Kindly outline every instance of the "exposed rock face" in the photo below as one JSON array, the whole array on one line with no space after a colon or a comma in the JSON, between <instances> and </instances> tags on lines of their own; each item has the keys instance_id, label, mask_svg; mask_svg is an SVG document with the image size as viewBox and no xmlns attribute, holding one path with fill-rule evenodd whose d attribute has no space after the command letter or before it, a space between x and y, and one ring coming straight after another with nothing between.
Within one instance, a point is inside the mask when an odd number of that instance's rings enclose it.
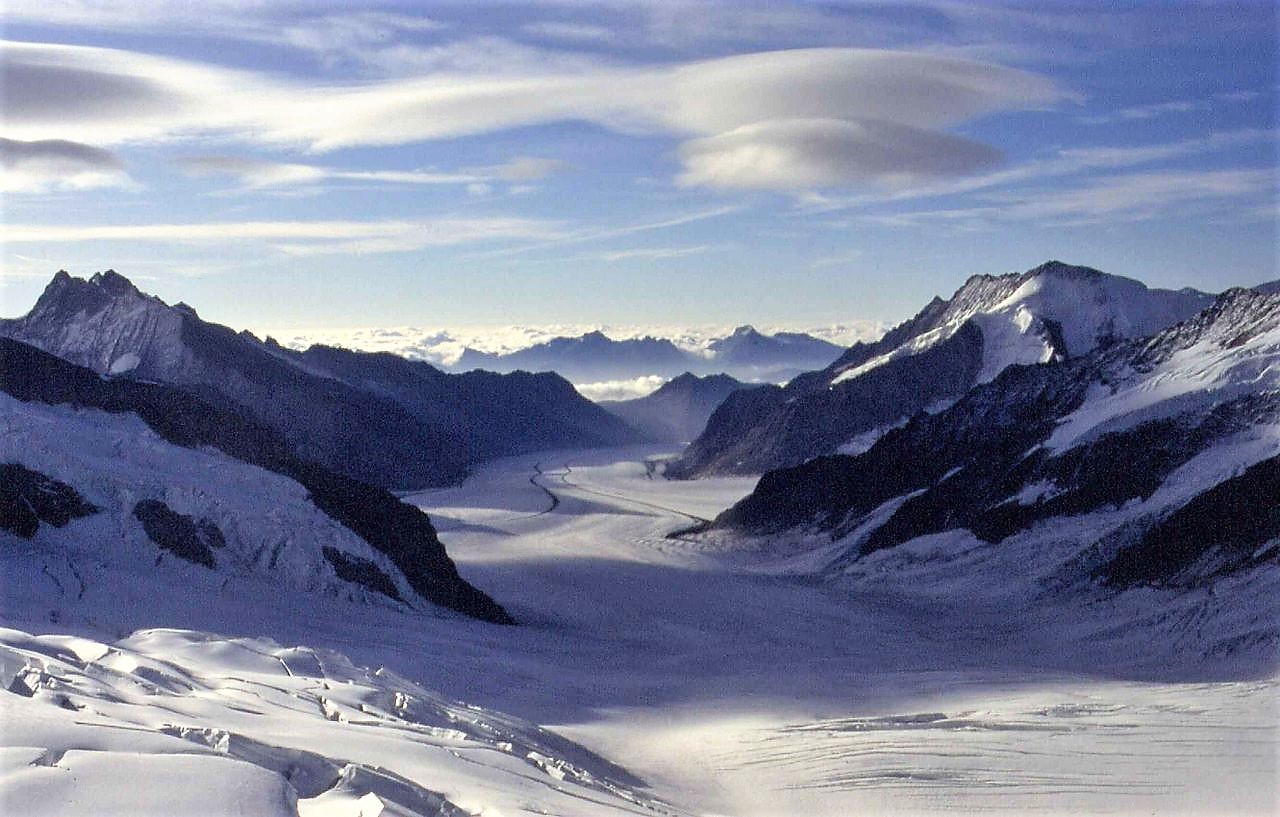
<instances>
[{"instance_id":1,"label":"exposed rock face","mask_svg":"<svg viewBox=\"0 0 1280 817\"><path fill-rule=\"evenodd\" d=\"M994 545L1045 522L1115 508L1152 506L1149 516L1126 524L1125 533L1093 570L1112 583L1186 584L1276 558L1279 551L1266 545L1280 535L1275 499L1276 449L1280 447L1280 297L1233 289L1219 298L1211 308L1146 340L1122 342L1082 357L1039 365L1014 366L936 415L921 413L858 456L827 456L763 475L754 493L716 519L716 527L771 534L793 529L827 531L835 540L855 533L843 558L847 561L927 536L961 528ZM1245 471L1222 470L1224 461Z\"/></svg>"},{"instance_id":2,"label":"exposed rock face","mask_svg":"<svg viewBox=\"0 0 1280 817\"><path fill-rule=\"evenodd\" d=\"M490 375L447 375L424 363L409 363L387 355L362 354L320 347L301 354L200 319L193 309L183 304L172 306L139 291L124 277L109 270L84 281L59 272L28 315L0 323L0 332L105 375L169 383L200 394L208 403L230 410L244 410L257 421L272 428L303 456L351 477L392 489L438 486L458 482L477 459L524 452L542 447L583 447L637 442L637 435L617 419L587 401L556 375L497 377Z\"/></svg>"},{"instance_id":3,"label":"exposed rock face","mask_svg":"<svg viewBox=\"0 0 1280 817\"><path fill-rule=\"evenodd\" d=\"M1190 585L1207 577L1234 572L1256 564L1280 561L1280 458L1272 457L1248 468L1244 472L1205 491L1145 532L1139 542L1124 550L1097 573L1110 584L1123 587L1137 584Z\"/></svg>"},{"instance_id":4,"label":"exposed rock face","mask_svg":"<svg viewBox=\"0 0 1280 817\"><path fill-rule=\"evenodd\" d=\"M21 401L80 406L109 412L135 414L165 441L188 448L211 447L233 458L288 477L306 488L314 505L383 554L401 571L412 589L433 603L491 622L514 623L510 616L489 597L460 578L425 513L404 503L385 490L338 473L298 456L287 442L269 428L237 410L214 406L194 395L171 386L128 379L108 379L30 346L7 338L0 338L0 390Z\"/></svg>"},{"instance_id":5,"label":"exposed rock face","mask_svg":"<svg viewBox=\"0 0 1280 817\"><path fill-rule=\"evenodd\" d=\"M702 378L687 372L668 382L651 394L632 400L603 402L599 404L655 441L679 443L694 439L703 429L712 413L729 395L748 386L727 375L709 375Z\"/></svg>"},{"instance_id":6,"label":"exposed rock face","mask_svg":"<svg viewBox=\"0 0 1280 817\"><path fill-rule=\"evenodd\" d=\"M27 539L34 537L42 523L57 527L64 526L73 519L95 514L98 509L86 500L71 486L15 463L0 464L0 529Z\"/></svg>"},{"instance_id":7,"label":"exposed rock face","mask_svg":"<svg viewBox=\"0 0 1280 817\"><path fill-rule=\"evenodd\" d=\"M206 519L197 519L175 512L162 501L149 499L137 502L133 512L149 538L158 546L185 560L210 568L217 564L213 549L225 547L223 535L214 523Z\"/></svg>"},{"instance_id":8,"label":"exposed rock face","mask_svg":"<svg viewBox=\"0 0 1280 817\"><path fill-rule=\"evenodd\" d=\"M331 547L324 547L323 556L330 562L341 579L359 584L369 589L397 600L401 597L393 581L374 562L348 554Z\"/></svg>"},{"instance_id":9,"label":"exposed rock face","mask_svg":"<svg viewBox=\"0 0 1280 817\"><path fill-rule=\"evenodd\" d=\"M937 410L963 396L972 386L990 381L1010 365L1040 363L1083 355L1121 340L1147 336L1191 316L1211 303L1212 297L1198 292L1148 289L1139 282L1055 261L1020 274L972 277L948 300L934 299L921 312L874 343L854 345L826 369L798 376L782 389L763 388L733 395L710 417L706 430L669 469L670 476L688 478L711 474L756 473L797 464L860 442L860 449L923 409Z\"/></svg>"}]
</instances>

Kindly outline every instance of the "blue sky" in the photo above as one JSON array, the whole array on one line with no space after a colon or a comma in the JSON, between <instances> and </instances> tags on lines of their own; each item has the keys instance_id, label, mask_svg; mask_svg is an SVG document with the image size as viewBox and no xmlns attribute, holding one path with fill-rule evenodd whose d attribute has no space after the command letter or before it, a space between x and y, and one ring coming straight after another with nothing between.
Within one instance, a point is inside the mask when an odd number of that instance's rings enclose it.
<instances>
[{"instance_id":1,"label":"blue sky","mask_svg":"<svg viewBox=\"0 0 1280 817\"><path fill-rule=\"evenodd\" d=\"M7 10L3 139L4 240L0 314L24 313L58 267L83 275L111 266L167 300L186 300L215 321L251 328L571 323L813 325L861 319L900 321L935 294L950 294L969 274L1020 271L1053 257L1171 287L1226 288L1277 276L1277 21L1274 3L704 3L442 3L345 5L298 2L111 2L46 0Z\"/></svg>"}]
</instances>

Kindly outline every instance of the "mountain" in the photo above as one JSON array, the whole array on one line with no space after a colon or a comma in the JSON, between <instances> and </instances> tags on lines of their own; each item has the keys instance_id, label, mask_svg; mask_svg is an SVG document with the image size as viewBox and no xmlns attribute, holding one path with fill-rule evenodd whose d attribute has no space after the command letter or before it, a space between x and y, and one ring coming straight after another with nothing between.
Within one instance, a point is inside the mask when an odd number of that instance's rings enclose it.
<instances>
[{"instance_id":1,"label":"mountain","mask_svg":"<svg viewBox=\"0 0 1280 817\"><path fill-rule=\"evenodd\" d=\"M182 581L221 582L232 576L255 576L277 586L377 597L414 608L429 602L491 622L514 623L496 602L460 578L426 514L379 488L353 480L297 456L281 436L239 412L216 407L187 392L162 384L103 376L20 342L0 337L0 462L5 463L0 498L0 529L64 553L69 564L109 566L149 571L173 557L170 567Z\"/></svg>"},{"instance_id":2,"label":"mountain","mask_svg":"<svg viewBox=\"0 0 1280 817\"><path fill-rule=\"evenodd\" d=\"M784 381L797 374L827 365L843 352L843 348L833 343L801 333L780 332L771 336L762 334L749 325L737 327L728 337L715 340L708 344L709 359L721 370L741 373L755 371L762 373L761 379L777 382ZM780 373L792 372L789 376L779 377Z\"/></svg>"},{"instance_id":3,"label":"mountain","mask_svg":"<svg viewBox=\"0 0 1280 817\"><path fill-rule=\"evenodd\" d=\"M639 441L640 437L601 408L580 396L569 382L552 373L533 374L522 371L505 374L477 371L461 374L446 374L424 362L407 360L391 353L365 353L325 346L313 346L304 351L288 353L310 370L394 401L430 426L455 434L468 462L555 448L609 446Z\"/></svg>"},{"instance_id":4,"label":"mountain","mask_svg":"<svg viewBox=\"0 0 1280 817\"><path fill-rule=\"evenodd\" d=\"M457 483L474 461L546 447L576 447L633 442L637 436L623 424L576 393L568 383L554 375L447 375L424 363L398 361L387 355L355 353L323 348L297 352L203 320L186 304L171 305L139 291L124 277L110 270L85 280L58 273L27 316L0 322L0 333L106 375L164 382L186 388L222 409L244 408L258 421L274 429L304 457L354 478L389 488L415 488Z\"/></svg>"},{"instance_id":5,"label":"mountain","mask_svg":"<svg viewBox=\"0 0 1280 817\"><path fill-rule=\"evenodd\" d=\"M652 439L663 442L685 442L694 438L701 432L712 412L733 392L747 386L727 375L720 374L701 377L686 372L668 382L651 394L633 400L600 402L600 405Z\"/></svg>"},{"instance_id":6,"label":"mountain","mask_svg":"<svg viewBox=\"0 0 1280 817\"><path fill-rule=\"evenodd\" d=\"M1276 280L1257 285L1253 289L1254 291L1264 294L1276 294L1280 293L1280 280Z\"/></svg>"},{"instance_id":7,"label":"mountain","mask_svg":"<svg viewBox=\"0 0 1280 817\"><path fill-rule=\"evenodd\" d=\"M682 479L710 474L755 473L787 466L842 449L855 453L923 409L936 410L957 400L975 385L990 381L1010 365L1067 359L1125 339L1145 336L1197 313L1213 301L1211 296L1191 290L1172 291L1148 288L1139 282L1090 269L1051 261L1022 274L971 277L948 301L936 297L922 311L875 342L856 344L825 369L800 375L781 388L767 386L732 394L712 415L705 430L669 468L669 475Z\"/></svg>"},{"instance_id":8,"label":"mountain","mask_svg":"<svg viewBox=\"0 0 1280 817\"><path fill-rule=\"evenodd\" d=\"M1280 297L1237 288L1222 295L1205 311L1146 339L1123 341L1071 359L1012 366L937 414L920 413L857 456L833 455L764 474L754 492L718 518L712 528L760 535L816 535L826 571L875 571L930 560L989 564L998 558L1049 587L1087 580L1113 586L1201 587L1218 577L1243 573L1280 562L1280 388Z\"/></svg>"},{"instance_id":9,"label":"mountain","mask_svg":"<svg viewBox=\"0 0 1280 817\"><path fill-rule=\"evenodd\" d=\"M495 354L466 349L451 369L458 372L479 369L501 372L521 370L555 372L578 384L628 380L648 376L673 377L685 372L702 375L726 373L736 378L768 382L783 382L800 373L828 364L842 352L842 347L803 333L781 332L767 336L748 326L741 326L728 336L714 339L698 350L683 348L664 338L646 337L615 340L596 330L573 338L556 338L511 353Z\"/></svg>"},{"instance_id":10,"label":"mountain","mask_svg":"<svg viewBox=\"0 0 1280 817\"><path fill-rule=\"evenodd\" d=\"M689 355L669 340L649 337L613 341L598 330L575 338L557 338L507 354L497 355L466 348L453 368L456 372L480 369L499 372L526 371L553 371L576 383L584 383L628 379L643 375L673 376L682 372L688 365Z\"/></svg>"}]
</instances>

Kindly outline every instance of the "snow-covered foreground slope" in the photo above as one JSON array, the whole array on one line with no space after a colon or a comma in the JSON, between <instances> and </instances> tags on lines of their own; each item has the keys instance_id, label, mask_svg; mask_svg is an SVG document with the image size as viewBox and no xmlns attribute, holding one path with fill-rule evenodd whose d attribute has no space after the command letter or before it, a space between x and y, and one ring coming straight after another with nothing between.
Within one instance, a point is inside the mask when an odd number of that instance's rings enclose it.
<instances>
[{"instance_id":1,"label":"snow-covered foreground slope","mask_svg":"<svg viewBox=\"0 0 1280 817\"><path fill-rule=\"evenodd\" d=\"M5 813L29 815L299 815L303 817L376 817L380 815L458 815L519 813L675 813L661 803L632 794L630 776L566 740L514 718L448 700L382 667L372 671L354 666L340 654L302 647L285 648L267 639L231 639L181 630L145 630L112 644L68 636L37 636L0 628L0 676L10 693L0 697L5 729L0 740L0 771Z\"/></svg>"},{"instance_id":2,"label":"snow-covered foreground slope","mask_svg":"<svg viewBox=\"0 0 1280 817\"><path fill-rule=\"evenodd\" d=\"M330 804L342 815L371 792L399 815L387 779L443 795L472 814L663 813L772 817L993 811L1007 813L1272 813L1277 801L1278 675L1268 662L1226 664L1199 648L1241 626L1242 597L1279 598L1275 586L1221 585L1216 595L1198 591L1131 591L1114 597L993 595L972 580L944 595L913 587L909 569L900 583L850 575L824 583L770 574L758 558L667 534L714 515L751 490L752 478L669 483L644 464L656 451L632 449L530 456L491 463L459 487L410 497L429 511L464 575L492 590L524 626L501 627L259 587L236 577L224 588L167 588L141 574L90 566L84 591L38 539L0 548L3 600L3 649L70 681L31 696L4 693L4 812L18 813L66 790L61 781L81 773L79 794L102 804L120 793L108 769L137 769L130 797L182 808L199 790L174 786L195 763L213 814L240 791L267 806L249 813L291 813L276 770L293 749L308 751L293 784L304 809ZM617 790L548 772L529 751L568 762ZM26 637L23 633L70 633L101 645ZM936 590L946 572L914 567ZM514 738L466 726L471 716ZM397 709L396 690L417 703ZM6 686L19 676L4 659ZM62 695L85 710L64 709Z\"/></svg>"}]
</instances>

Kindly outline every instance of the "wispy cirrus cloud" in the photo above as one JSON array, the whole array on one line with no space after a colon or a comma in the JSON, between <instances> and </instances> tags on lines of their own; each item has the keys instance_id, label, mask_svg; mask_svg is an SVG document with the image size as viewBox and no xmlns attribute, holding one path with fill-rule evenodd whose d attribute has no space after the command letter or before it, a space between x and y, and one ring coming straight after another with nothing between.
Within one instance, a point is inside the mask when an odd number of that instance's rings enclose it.
<instances>
[{"instance_id":1,"label":"wispy cirrus cloud","mask_svg":"<svg viewBox=\"0 0 1280 817\"><path fill-rule=\"evenodd\" d=\"M1033 189L985 194L980 205L862 216L862 220L898 227L912 227L927 224L948 224L961 230L1004 222L1032 221L1055 226L1087 226L1149 220L1180 210L1211 211L1227 202L1235 202L1252 197L1275 196L1277 192L1277 177L1273 170L1231 169L1227 170L1134 172L1091 179L1071 186Z\"/></svg>"},{"instance_id":2,"label":"wispy cirrus cloud","mask_svg":"<svg viewBox=\"0 0 1280 817\"><path fill-rule=\"evenodd\" d=\"M127 225L39 225L7 224L0 228L0 237L9 244L101 241L152 242L186 244L250 240L263 242L287 254L301 256L332 254L400 252L433 247L447 247L504 241L554 238L565 234L564 226L548 220L517 218L438 218L367 221L344 220L159 223Z\"/></svg>"},{"instance_id":3,"label":"wispy cirrus cloud","mask_svg":"<svg viewBox=\"0 0 1280 817\"><path fill-rule=\"evenodd\" d=\"M617 39L617 31L605 26L580 22L544 21L522 25L521 31L539 38L577 43L607 43Z\"/></svg>"},{"instance_id":4,"label":"wispy cirrus cloud","mask_svg":"<svg viewBox=\"0 0 1280 817\"><path fill-rule=\"evenodd\" d=\"M179 158L176 162L189 176L233 177L243 189L248 190L316 184L333 181L347 181L399 185L460 185L487 191L489 183L497 181L514 182L537 181L568 167L567 162L539 157L519 157L502 164L464 169L456 172L443 172L416 170L352 170L309 164L276 162L236 156L202 156Z\"/></svg>"},{"instance_id":5,"label":"wispy cirrus cloud","mask_svg":"<svg viewBox=\"0 0 1280 817\"><path fill-rule=\"evenodd\" d=\"M1085 124L1098 125L1127 121L1139 121L1152 119L1168 115L1207 111L1220 104L1248 102L1261 95L1255 89L1216 93L1209 98L1172 100L1122 108L1109 113L1079 117L1079 121Z\"/></svg>"},{"instance_id":6,"label":"wispy cirrus cloud","mask_svg":"<svg viewBox=\"0 0 1280 817\"><path fill-rule=\"evenodd\" d=\"M806 193L799 196L797 202L801 213L829 212L910 200L995 190L1022 185L1034 185L1049 180L1125 169L1218 152L1244 145L1273 143L1277 133L1271 130L1249 128L1231 131L1215 132L1200 137L1145 145L1108 145L1078 148L1062 148L1043 158L1023 161L1009 167L952 180L914 185L908 189L846 196Z\"/></svg>"},{"instance_id":7,"label":"wispy cirrus cloud","mask_svg":"<svg viewBox=\"0 0 1280 817\"><path fill-rule=\"evenodd\" d=\"M291 256L404 252L433 247L454 247L489 244L515 244L473 254L473 259L516 254L544 248L604 241L625 236L668 229L738 212L741 207L727 206L617 226L575 227L556 220L513 217L466 218L450 217L421 219L246 221L104 225L0 224L0 241L12 244L29 244L103 241L193 244L256 240Z\"/></svg>"},{"instance_id":8,"label":"wispy cirrus cloud","mask_svg":"<svg viewBox=\"0 0 1280 817\"><path fill-rule=\"evenodd\" d=\"M485 258L516 255L545 249L603 241L639 234L680 227L741 212L745 208L740 205L728 205L684 213L673 216L651 220L645 220L617 226L579 228L555 237L526 244L519 244L513 247L484 251L474 254L472 258Z\"/></svg>"},{"instance_id":9,"label":"wispy cirrus cloud","mask_svg":"<svg viewBox=\"0 0 1280 817\"><path fill-rule=\"evenodd\" d=\"M633 260L665 260L703 254L716 248L711 245L703 245L671 247L635 248L587 254L585 258L611 263Z\"/></svg>"}]
</instances>

